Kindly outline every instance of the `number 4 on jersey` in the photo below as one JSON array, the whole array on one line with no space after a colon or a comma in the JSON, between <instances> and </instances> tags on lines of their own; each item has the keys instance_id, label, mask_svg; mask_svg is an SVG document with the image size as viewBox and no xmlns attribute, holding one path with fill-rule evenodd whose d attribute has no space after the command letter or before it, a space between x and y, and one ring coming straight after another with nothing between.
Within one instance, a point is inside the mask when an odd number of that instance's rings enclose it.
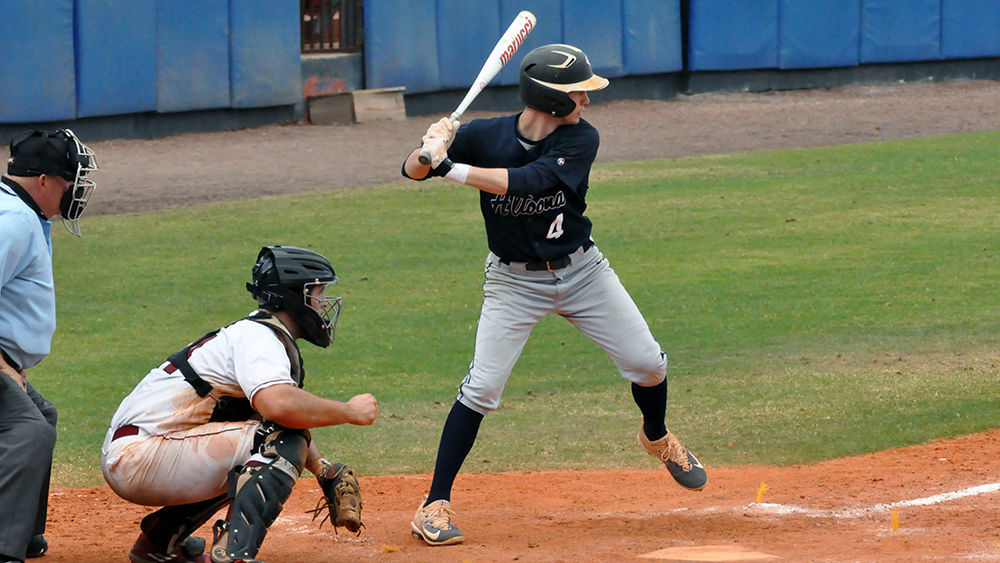
<instances>
[{"instance_id":1,"label":"number 4 on jersey","mask_svg":"<svg viewBox=\"0 0 1000 563\"><path fill-rule=\"evenodd\" d=\"M563 220L563 215L561 212L554 220L550 225L548 232L546 236L547 239L556 239L562 236L564 233L562 226Z\"/></svg>"}]
</instances>

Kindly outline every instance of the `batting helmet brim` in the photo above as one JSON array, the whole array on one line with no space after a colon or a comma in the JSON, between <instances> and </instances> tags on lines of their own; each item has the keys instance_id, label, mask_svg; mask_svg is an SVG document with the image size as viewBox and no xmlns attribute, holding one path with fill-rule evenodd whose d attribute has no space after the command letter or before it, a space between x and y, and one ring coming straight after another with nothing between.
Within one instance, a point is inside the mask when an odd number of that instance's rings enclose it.
<instances>
[{"instance_id":1,"label":"batting helmet brim","mask_svg":"<svg viewBox=\"0 0 1000 563\"><path fill-rule=\"evenodd\" d=\"M566 93L577 91L593 91L600 90L608 86L610 80L595 74L583 81L567 84L562 84L542 81L534 78L528 77L529 79L538 84L552 89Z\"/></svg>"}]
</instances>

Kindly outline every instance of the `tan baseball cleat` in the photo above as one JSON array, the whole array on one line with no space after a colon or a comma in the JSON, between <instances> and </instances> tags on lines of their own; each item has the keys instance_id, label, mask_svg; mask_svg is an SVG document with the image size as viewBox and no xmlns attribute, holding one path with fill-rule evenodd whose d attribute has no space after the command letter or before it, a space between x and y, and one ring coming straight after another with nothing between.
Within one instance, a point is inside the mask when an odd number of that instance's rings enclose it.
<instances>
[{"instance_id":1,"label":"tan baseball cleat","mask_svg":"<svg viewBox=\"0 0 1000 563\"><path fill-rule=\"evenodd\" d=\"M658 457L664 464L676 482L689 490L698 491L702 490L707 484L707 475L705 469L699 461L679 440L675 435L668 430L666 436L651 442L646 436L641 425L638 434L638 442L649 454Z\"/></svg>"},{"instance_id":2,"label":"tan baseball cleat","mask_svg":"<svg viewBox=\"0 0 1000 563\"><path fill-rule=\"evenodd\" d=\"M455 513L448 500L438 500L430 503L426 507L422 501L411 523L411 529L414 536L423 540L428 544L434 546L456 544L463 542L465 537L460 530L451 523L451 518Z\"/></svg>"}]
</instances>

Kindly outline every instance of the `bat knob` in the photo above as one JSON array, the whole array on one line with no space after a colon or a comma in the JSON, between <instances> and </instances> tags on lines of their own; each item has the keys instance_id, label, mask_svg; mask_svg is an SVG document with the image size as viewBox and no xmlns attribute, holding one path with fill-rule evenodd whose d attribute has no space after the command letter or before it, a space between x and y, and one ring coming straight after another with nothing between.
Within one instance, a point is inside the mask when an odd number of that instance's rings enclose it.
<instances>
[{"instance_id":1,"label":"bat knob","mask_svg":"<svg viewBox=\"0 0 1000 563\"><path fill-rule=\"evenodd\" d=\"M427 165L431 164L431 157L429 152L423 151L418 156L418 162L423 165Z\"/></svg>"}]
</instances>

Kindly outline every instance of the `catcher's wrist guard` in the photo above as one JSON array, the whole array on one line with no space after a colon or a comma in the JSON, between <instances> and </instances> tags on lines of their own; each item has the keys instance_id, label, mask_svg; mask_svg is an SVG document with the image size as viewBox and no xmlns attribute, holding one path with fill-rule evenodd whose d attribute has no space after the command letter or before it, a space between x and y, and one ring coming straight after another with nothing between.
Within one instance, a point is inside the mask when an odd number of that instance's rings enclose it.
<instances>
[{"instance_id":1,"label":"catcher's wrist guard","mask_svg":"<svg viewBox=\"0 0 1000 563\"><path fill-rule=\"evenodd\" d=\"M360 485L352 470L342 463L335 463L331 464L324 459L317 475L317 481L323 493L323 497L319 499L315 508L310 511L313 515L313 520L320 516L320 528L325 520L329 520L336 529L342 526L359 536L364 525L361 519L362 505Z\"/></svg>"}]
</instances>

